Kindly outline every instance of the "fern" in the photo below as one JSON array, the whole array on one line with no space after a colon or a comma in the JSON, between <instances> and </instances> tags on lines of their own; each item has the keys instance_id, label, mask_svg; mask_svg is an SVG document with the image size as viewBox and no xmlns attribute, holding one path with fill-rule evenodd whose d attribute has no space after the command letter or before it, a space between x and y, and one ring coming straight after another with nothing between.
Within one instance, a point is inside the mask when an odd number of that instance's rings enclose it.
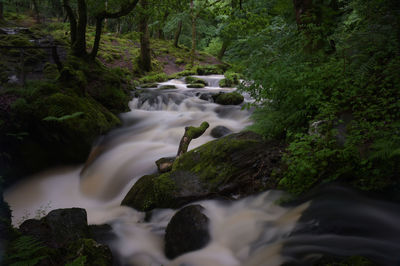
<instances>
[{"instance_id":1,"label":"fern","mask_svg":"<svg viewBox=\"0 0 400 266\"><path fill-rule=\"evenodd\" d=\"M65 266L84 266L86 262L87 259L86 256L79 256L79 257L74 260L74 261L66 263Z\"/></svg>"},{"instance_id":2,"label":"fern","mask_svg":"<svg viewBox=\"0 0 400 266\"><path fill-rule=\"evenodd\" d=\"M59 117L49 116L43 119L43 121L53 121L60 122L71 119L79 117L85 113L82 112L76 112L70 115L65 115L61 117Z\"/></svg>"},{"instance_id":3,"label":"fern","mask_svg":"<svg viewBox=\"0 0 400 266\"><path fill-rule=\"evenodd\" d=\"M42 260L48 257L47 255L43 255L45 248L42 243L32 237L28 236L21 236L12 242L8 253L11 253L11 255L6 256L6 264L12 266L33 266Z\"/></svg>"}]
</instances>

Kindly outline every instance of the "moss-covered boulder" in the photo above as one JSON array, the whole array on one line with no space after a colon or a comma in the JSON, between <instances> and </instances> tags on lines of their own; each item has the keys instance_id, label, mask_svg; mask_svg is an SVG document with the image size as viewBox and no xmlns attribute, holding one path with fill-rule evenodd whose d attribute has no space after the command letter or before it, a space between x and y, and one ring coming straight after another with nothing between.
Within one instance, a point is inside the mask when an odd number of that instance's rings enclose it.
<instances>
[{"instance_id":1,"label":"moss-covered boulder","mask_svg":"<svg viewBox=\"0 0 400 266\"><path fill-rule=\"evenodd\" d=\"M264 142L260 136L251 132L245 132L227 136L203 145L182 155L173 163L172 170L166 173L144 176L135 184L122 201L122 205L129 206L141 211L147 211L157 208L177 208L196 200L222 196L227 197L234 195L246 196L252 193L258 192L266 188L276 187L275 181L272 175L273 170L279 168L282 149L282 145L270 142Z\"/></svg>"},{"instance_id":2,"label":"moss-covered boulder","mask_svg":"<svg viewBox=\"0 0 400 266\"><path fill-rule=\"evenodd\" d=\"M189 76L185 78L185 83L188 84L204 84L204 86L208 86L208 83L204 80L200 78Z\"/></svg>"},{"instance_id":3,"label":"moss-covered boulder","mask_svg":"<svg viewBox=\"0 0 400 266\"><path fill-rule=\"evenodd\" d=\"M187 87L188 88L203 88L206 86L204 84L200 83L196 83L192 84L188 84Z\"/></svg>"},{"instance_id":4,"label":"moss-covered boulder","mask_svg":"<svg viewBox=\"0 0 400 266\"><path fill-rule=\"evenodd\" d=\"M220 80L219 85L220 87L225 88L227 87L228 88L234 87L238 85L239 85L240 81L239 78L239 74L233 73L225 73L225 77L224 79Z\"/></svg>"},{"instance_id":5,"label":"moss-covered boulder","mask_svg":"<svg viewBox=\"0 0 400 266\"><path fill-rule=\"evenodd\" d=\"M160 87L159 86L158 90L167 90L176 89L178 88L174 85L164 85Z\"/></svg>"},{"instance_id":6,"label":"moss-covered boulder","mask_svg":"<svg viewBox=\"0 0 400 266\"><path fill-rule=\"evenodd\" d=\"M145 83L147 84L143 84L139 86L144 89L151 88L157 88L158 84L156 83Z\"/></svg>"},{"instance_id":7,"label":"moss-covered boulder","mask_svg":"<svg viewBox=\"0 0 400 266\"><path fill-rule=\"evenodd\" d=\"M213 97L215 103L223 105L237 105L241 104L244 100L244 96L237 92L233 92L231 93L220 93L214 96Z\"/></svg>"}]
</instances>

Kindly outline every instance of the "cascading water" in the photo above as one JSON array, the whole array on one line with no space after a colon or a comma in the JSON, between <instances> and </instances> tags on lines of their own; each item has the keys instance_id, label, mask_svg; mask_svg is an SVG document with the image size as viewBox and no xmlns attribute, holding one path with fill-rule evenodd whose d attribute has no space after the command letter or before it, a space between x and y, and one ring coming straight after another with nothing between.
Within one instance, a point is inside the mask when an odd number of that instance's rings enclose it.
<instances>
[{"instance_id":1,"label":"cascading water","mask_svg":"<svg viewBox=\"0 0 400 266\"><path fill-rule=\"evenodd\" d=\"M13 210L13 221L16 226L24 219L58 208L82 207L87 210L89 224L110 224L117 237L109 243L122 265L264 265L273 266L288 262L309 265L309 261L324 253L342 256L351 255L365 255L385 265L398 265L400 250L400 227L396 225L400 218L398 205L369 200L343 189L335 189L318 196L313 200L294 207L282 207L276 204L283 194L277 191L270 191L234 202L210 200L198 202L205 208L205 213L210 219L211 242L203 249L185 254L171 261L164 256L163 238L167 224L176 211L167 209L153 211L150 221L145 222L145 214L119 204L139 177L156 171L155 161L162 157L175 155L185 126L197 126L204 121L209 122L210 127L203 136L191 143L190 149L212 140L210 132L213 127L222 125L234 132L240 131L251 123L249 119L250 111L242 110L240 106L222 106L200 99L199 94L234 90L218 88L217 84L223 76L214 75L203 77L211 86L199 90L188 89L181 80L172 80L158 85L175 85L176 89L168 90L148 89L130 102L131 111L120 116L124 125L100 139L93 149L90 157L84 166L51 170L28 179L7 191L4 196ZM246 96L246 101L252 100Z\"/></svg>"}]
</instances>

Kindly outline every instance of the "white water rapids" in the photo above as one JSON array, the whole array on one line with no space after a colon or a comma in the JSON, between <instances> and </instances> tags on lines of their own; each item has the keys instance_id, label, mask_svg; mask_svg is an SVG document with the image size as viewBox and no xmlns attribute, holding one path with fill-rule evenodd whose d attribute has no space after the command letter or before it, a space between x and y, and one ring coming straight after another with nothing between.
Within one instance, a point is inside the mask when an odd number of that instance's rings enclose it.
<instances>
[{"instance_id":1,"label":"white water rapids","mask_svg":"<svg viewBox=\"0 0 400 266\"><path fill-rule=\"evenodd\" d=\"M159 85L174 85L178 88L174 90L164 90L150 89L130 102L131 111L120 115L124 125L99 139L86 166L70 167L54 169L28 178L6 191L5 198L13 210L13 222L16 226L24 219L43 215L52 209L76 207L81 207L87 210L89 224L109 223L118 237L109 244L121 265L212 265L230 266L239 265L260 265L277 266L286 261L303 262L322 253L329 253L342 256L349 255L364 255L383 262L382 265L393 265L397 262L395 254L400 254L398 241L400 232L392 222L400 218L397 206L376 202L368 202L362 197L350 196L342 201L328 199L314 206L312 202L303 203L295 207L280 207L276 203L282 196L282 192L270 191L231 203L210 200L198 202L205 208L205 213L210 219L211 242L203 249L185 254L171 261L164 256L164 240L165 228L176 210L167 209L154 211L150 221L145 222L145 214L128 207L121 207L120 203L133 184L142 176L156 171L155 161L160 158L175 155L185 126L198 126L204 121L209 122L210 127L202 137L193 141L188 149L192 149L213 139L210 134L212 128L222 125L236 133L252 123L249 121L250 111L242 110L240 106L223 106L199 99L198 93L205 93L235 90L217 88L221 75L202 77L211 85L203 89L188 89L181 80L172 80ZM364 232L365 236L318 234L311 234L307 231L299 236L292 232L298 230L300 217L310 209L313 210L304 224L319 225L313 213L348 227L354 223L366 222L372 227L376 225L391 232L385 234L368 234ZM360 208L368 203L369 208ZM347 217L344 221L337 217ZM245 101L252 101L248 96ZM329 209L329 216L324 212Z\"/></svg>"}]
</instances>

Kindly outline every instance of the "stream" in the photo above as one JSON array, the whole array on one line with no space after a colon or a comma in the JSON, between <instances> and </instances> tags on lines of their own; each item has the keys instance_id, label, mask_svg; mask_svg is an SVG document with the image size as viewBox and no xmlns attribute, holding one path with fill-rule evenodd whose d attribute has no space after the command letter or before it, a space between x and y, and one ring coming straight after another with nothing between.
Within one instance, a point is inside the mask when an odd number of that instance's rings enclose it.
<instances>
[{"instance_id":1,"label":"stream","mask_svg":"<svg viewBox=\"0 0 400 266\"><path fill-rule=\"evenodd\" d=\"M339 187L330 187L317 193L312 200L290 207L282 207L276 203L286 194L279 191L269 191L233 202L207 200L196 202L205 208L204 213L210 218L211 242L203 249L185 254L171 261L164 256L164 240L165 228L176 210L162 209L153 211L150 221L145 222L145 214L119 204L133 185L140 177L157 171L155 161L160 158L176 155L180 139L183 135L185 126L198 126L205 120L211 125L203 136L191 142L189 150L214 139L210 134L212 127L225 126L233 132L238 132L250 125L251 110L242 110L241 106L224 106L199 99L199 93L216 93L220 91L233 91L233 88L218 88L218 82L224 77L220 75L207 76L199 76L210 84L202 89L188 89L182 80L171 80L158 85L175 85L177 89L167 90L149 89L129 103L131 111L120 115L123 126L98 139L93 148L91 155L85 165L52 169L28 178L6 191L4 196L13 211L13 224L17 226L25 219L42 217L51 210L60 208L81 207L87 210L89 224L110 224L117 237L108 244L121 265L221 265L225 266L244 265L260 265L277 266L287 262L297 265L305 265L324 254L339 256L359 255L366 256L382 265L400 265L400 208L395 204L368 198L353 191ZM245 95L245 102L252 102L251 98Z\"/></svg>"}]
</instances>

